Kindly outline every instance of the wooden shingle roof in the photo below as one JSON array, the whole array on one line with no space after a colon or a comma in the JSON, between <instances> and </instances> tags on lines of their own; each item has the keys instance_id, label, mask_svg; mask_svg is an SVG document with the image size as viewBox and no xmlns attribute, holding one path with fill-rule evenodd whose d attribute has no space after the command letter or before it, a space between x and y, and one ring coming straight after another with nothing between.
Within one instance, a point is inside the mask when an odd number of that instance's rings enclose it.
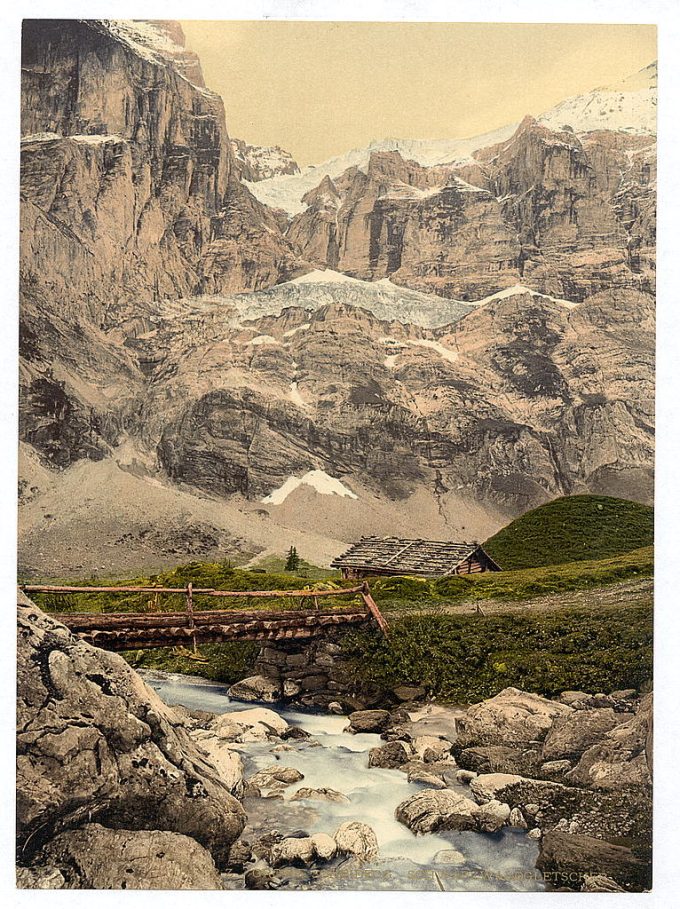
<instances>
[{"instance_id":1,"label":"wooden shingle roof","mask_svg":"<svg viewBox=\"0 0 680 909\"><path fill-rule=\"evenodd\" d=\"M394 538L364 537L331 563L331 567L341 569L355 569L380 573L390 572L433 577L456 573L455 568L482 547L476 542L452 542ZM487 559L495 565L488 555L484 553Z\"/></svg>"}]
</instances>

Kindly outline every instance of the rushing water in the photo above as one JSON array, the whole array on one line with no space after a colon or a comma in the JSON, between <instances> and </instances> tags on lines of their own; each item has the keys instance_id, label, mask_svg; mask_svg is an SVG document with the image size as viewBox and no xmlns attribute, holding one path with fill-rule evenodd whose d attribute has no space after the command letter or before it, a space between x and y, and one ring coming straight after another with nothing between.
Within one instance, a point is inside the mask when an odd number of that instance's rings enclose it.
<instances>
[{"instance_id":1,"label":"rushing water","mask_svg":"<svg viewBox=\"0 0 680 909\"><path fill-rule=\"evenodd\" d=\"M371 863L337 862L313 872L295 874L284 884L292 889L435 890L474 890L523 891L544 889L534 866L539 846L522 831L507 828L493 835L467 831L452 831L416 836L393 817L398 804L424 786L407 782L405 772L368 767L367 752L381 742L378 734L351 734L343 731L348 718L276 708L277 712L290 724L301 727L313 736L310 740L290 742L294 750L272 753L272 742L238 746L246 764L246 776L275 763L298 769L305 779L288 787L284 799L247 798L244 803L249 818L244 837L251 838L276 830L284 834L302 831L333 833L341 823L351 820L367 823L376 833L380 849L379 858ZM166 703L219 713L232 712L254 706L229 699L226 687L183 676L147 672L144 677ZM350 802L288 801L291 794L301 788L332 788L348 796ZM461 787L461 793L469 795L467 788Z\"/></svg>"}]
</instances>

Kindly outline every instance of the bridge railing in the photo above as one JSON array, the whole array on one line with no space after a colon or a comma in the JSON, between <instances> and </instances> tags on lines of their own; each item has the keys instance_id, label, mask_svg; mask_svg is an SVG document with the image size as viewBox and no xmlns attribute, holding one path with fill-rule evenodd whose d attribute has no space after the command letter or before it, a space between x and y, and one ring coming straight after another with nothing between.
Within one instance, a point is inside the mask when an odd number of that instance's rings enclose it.
<instances>
[{"instance_id":1,"label":"bridge railing","mask_svg":"<svg viewBox=\"0 0 680 909\"><path fill-rule=\"evenodd\" d=\"M374 619L383 633L387 636L388 626L372 596L368 582L359 585L347 588L324 589L239 591L194 587L191 581L184 587L132 586L107 586L47 585L29 584L19 585L20 589L27 594L35 593L48 594L114 594L137 593L162 594L183 594L185 598L185 613L158 612L94 613L77 613L78 627L113 627L127 621L134 615L137 622L144 615L150 620L185 621L194 636L194 649L196 645L195 633L196 624L208 618L211 622L223 617L230 621L247 621L257 616L262 618L266 614L260 610L236 614L232 610L200 612L194 609L194 596L244 600L251 600L257 598L300 598L301 604L310 599L316 612L320 611L319 599L359 594L368 612ZM70 626L76 619L76 614L56 616ZM296 614L279 611L277 617Z\"/></svg>"}]
</instances>

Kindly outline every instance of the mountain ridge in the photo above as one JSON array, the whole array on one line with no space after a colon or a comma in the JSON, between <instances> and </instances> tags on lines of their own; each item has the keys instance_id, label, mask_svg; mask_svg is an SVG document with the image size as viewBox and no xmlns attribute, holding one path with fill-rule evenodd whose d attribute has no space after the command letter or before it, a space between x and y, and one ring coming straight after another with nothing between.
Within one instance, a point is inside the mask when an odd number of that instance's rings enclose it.
<instances>
[{"instance_id":1,"label":"mountain ridge","mask_svg":"<svg viewBox=\"0 0 680 909\"><path fill-rule=\"evenodd\" d=\"M421 165L392 150L373 150L363 171L357 164L309 189L306 210L292 220L260 203L241 180L220 99L202 87L200 71L173 23L28 22L24 30L20 370L22 465L20 541L22 563L37 572L44 556L53 575L85 565L77 551L100 534L86 567L152 560L152 545L174 562L184 553L276 551L286 540L317 565L360 533L410 532L408 513L416 515L422 536L483 538L515 514L555 496L589 491L649 500L653 465L653 333L655 162L654 137L609 130L579 135L529 119L456 165ZM327 495L337 482L357 496Z\"/></svg>"},{"instance_id":2,"label":"mountain ridge","mask_svg":"<svg viewBox=\"0 0 680 909\"><path fill-rule=\"evenodd\" d=\"M277 177L261 182L259 186L250 186L251 191L263 202L275 208L282 208L291 216L304 210L303 195L318 185L325 175L334 180L352 166L366 169L372 152L397 151L406 158L424 166L459 165L472 162L474 151L507 140L519 127L519 121L475 136L455 139L441 139L423 140L388 137L374 140L367 145L355 148L320 163L302 168L299 175L283 179ZM537 121L556 128L569 124L579 133L600 129L626 129L643 134L656 134L656 81L657 65L655 61L637 73L610 87L605 86L566 98L548 110L536 116ZM584 119L583 108L589 106L589 98L598 99L604 104L610 99L605 96L641 91L648 94L633 100L639 102L624 105L617 118L607 109L592 113L589 119ZM569 116L578 117L576 125L568 123ZM614 118L625 125L613 125Z\"/></svg>"}]
</instances>

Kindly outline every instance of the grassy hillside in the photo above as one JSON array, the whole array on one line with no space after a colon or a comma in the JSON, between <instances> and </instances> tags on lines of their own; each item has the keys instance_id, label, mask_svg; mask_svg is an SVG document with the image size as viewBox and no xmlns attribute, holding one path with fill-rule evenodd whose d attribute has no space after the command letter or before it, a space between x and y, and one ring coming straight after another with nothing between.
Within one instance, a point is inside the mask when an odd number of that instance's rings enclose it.
<instances>
[{"instance_id":1,"label":"grassy hillside","mask_svg":"<svg viewBox=\"0 0 680 909\"><path fill-rule=\"evenodd\" d=\"M528 600L534 597L600 587L619 582L653 576L653 548L649 546L608 559L588 560L528 569L432 579L405 576L369 578L370 589L378 605L386 611L441 611L443 606L468 601L506 600L517 601ZM156 586L183 587L191 580L195 587L211 587L224 590L272 590L339 589L356 585L356 581L342 579L336 576L315 579L287 574L263 573L234 568L227 564L192 562L161 574L119 581L101 579L68 581L69 585L98 586ZM64 595L35 593L31 596L40 607L52 612L92 611L119 612L184 610L185 594L107 593L82 595L74 593ZM255 598L228 604L249 609L294 609L301 605L300 599L283 596L271 599ZM195 594L196 607L200 609L225 608L224 601ZM340 597L324 602L325 607L346 607L354 598ZM301 604L309 609L310 601Z\"/></svg>"},{"instance_id":2,"label":"grassy hillside","mask_svg":"<svg viewBox=\"0 0 680 909\"><path fill-rule=\"evenodd\" d=\"M379 635L356 631L345 638L343 648L353 667L352 675L356 682L373 684L383 689L390 689L399 684L421 684L435 698L456 703L469 703L493 696L508 685L552 697L564 690L609 691L619 689L648 687L652 678L652 608L650 604L627 608L562 610L551 613L524 613L520 615L469 616L419 614L392 619L389 642Z\"/></svg>"},{"instance_id":3,"label":"grassy hillside","mask_svg":"<svg viewBox=\"0 0 680 909\"><path fill-rule=\"evenodd\" d=\"M432 580L410 577L377 578L370 581L372 593L381 608L387 611L401 610L410 611L441 611L441 605L472 601L527 601L537 597L603 587L620 582L653 576L653 547L649 546L608 559L581 561L535 568L436 579Z\"/></svg>"},{"instance_id":4,"label":"grassy hillside","mask_svg":"<svg viewBox=\"0 0 680 909\"><path fill-rule=\"evenodd\" d=\"M557 499L526 513L492 536L483 546L504 570L534 568L584 560L606 559L643 547L651 546L653 542L653 508L635 502L604 496L581 495Z\"/></svg>"}]
</instances>

